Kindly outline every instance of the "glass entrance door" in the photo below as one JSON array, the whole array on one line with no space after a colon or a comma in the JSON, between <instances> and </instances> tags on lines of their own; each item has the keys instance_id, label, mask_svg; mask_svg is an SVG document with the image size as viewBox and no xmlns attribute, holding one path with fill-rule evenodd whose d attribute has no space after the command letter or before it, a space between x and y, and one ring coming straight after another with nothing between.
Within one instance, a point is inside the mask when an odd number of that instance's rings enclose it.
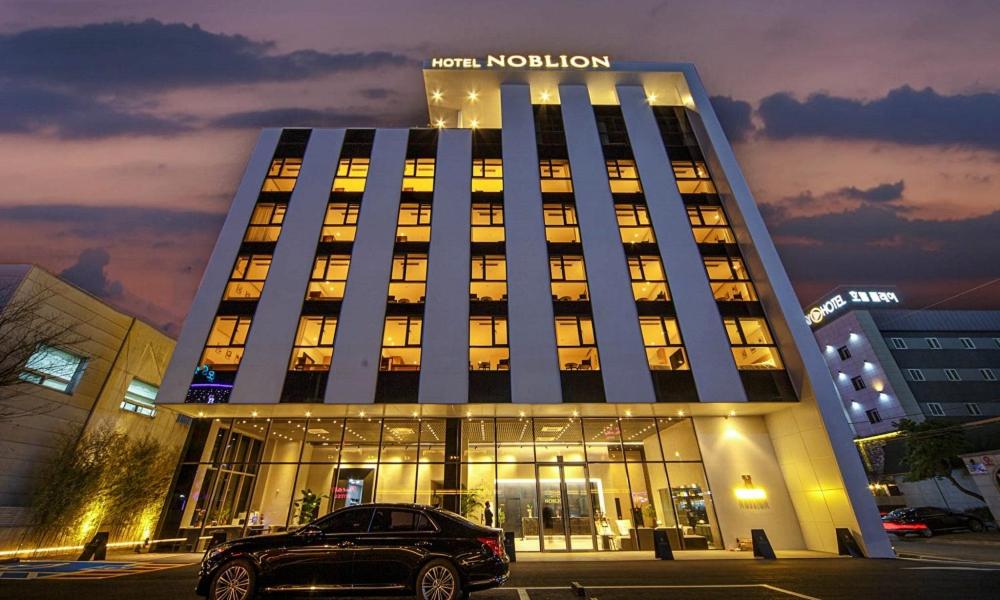
<instances>
[{"instance_id":1,"label":"glass entrance door","mask_svg":"<svg viewBox=\"0 0 1000 600\"><path fill-rule=\"evenodd\" d=\"M540 512L540 545L542 550L595 550L595 527L586 469L585 465L569 465L561 463L557 465L536 465Z\"/></svg>"}]
</instances>

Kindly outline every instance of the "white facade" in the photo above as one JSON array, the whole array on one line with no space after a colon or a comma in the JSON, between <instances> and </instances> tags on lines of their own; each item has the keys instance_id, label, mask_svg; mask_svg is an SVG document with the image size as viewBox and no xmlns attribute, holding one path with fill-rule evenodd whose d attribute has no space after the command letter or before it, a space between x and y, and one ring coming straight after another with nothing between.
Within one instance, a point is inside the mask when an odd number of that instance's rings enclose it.
<instances>
[{"instance_id":1,"label":"white facade","mask_svg":"<svg viewBox=\"0 0 1000 600\"><path fill-rule=\"evenodd\" d=\"M731 547L752 528L764 527L776 548L836 551L835 528L854 530L871 556L892 556L835 389L753 199L692 64L597 63L595 69L425 69L430 119L440 130L377 130L367 137L354 130L312 129L298 156L280 130L263 130L247 166L161 389L159 400L192 417L282 419L324 418L535 418L692 418L719 529L716 547ZM317 256L350 256L343 296L323 305L312 290ZM271 262L260 294L222 300L241 261L256 255ZM504 292L498 297L470 294L470 259L505 259ZM505 340L490 347L492 354L470 355L470 318L502 319ZM299 362L304 318L336 318L332 348L314 348ZM491 203L503 208L502 241L475 242L476 211ZM636 262L661 263L670 293L642 299L633 287L657 283L651 278L636 280ZM469 166L486 159L502 162L502 191L478 191ZM248 228L261 227L262 205L284 210L276 241L253 241ZM350 243L336 240L330 214L343 206L360 206ZM336 191L351 158L367 161L363 191ZM401 213L430 209L429 240L405 234ZM682 124L690 169L665 145L673 119ZM553 209L571 210L576 239L554 238ZM681 343L656 342L647 331L653 317L677 328ZM553 260L585 265L585 281L556 279ZM692 209L725 215L721 224L692 227ZM294 178L281 182L274 160L302 159ZM230 346L217 345L222 317L238 325ZM571 345L559 323L592 322L592 343L583 324ZM534 471L540 503L548 471L540 449ZM406 321L405 340L391 339L387 318ZM767 496L764 503L746 503L739 489L753 486ZM426 276L403 280L399 276L410 258ZM706 260L734 270L733 282L721 281ZM419 182L420 169L433 159L433 182ZM559 478L578 466L560 454ZM608 179L614 162L632 177ZM646 238L623 244L628 226ZM781 359L753 363L761 352ZM733 339L739 321L745 340ZM249 321L248 335L237 333Z\"/></svg>"}]
</instances>

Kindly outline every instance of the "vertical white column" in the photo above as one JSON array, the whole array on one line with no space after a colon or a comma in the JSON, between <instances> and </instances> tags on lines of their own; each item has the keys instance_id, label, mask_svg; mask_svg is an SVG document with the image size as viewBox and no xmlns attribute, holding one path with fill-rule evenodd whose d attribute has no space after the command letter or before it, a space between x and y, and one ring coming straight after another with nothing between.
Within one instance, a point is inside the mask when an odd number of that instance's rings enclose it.
<instances>
[{"instance_id":1,"label":"vertical white column","mask_svg":"<svg viewBox=\"0 0 1000 600\"><path fill-rule=\"evenodd\" d=\"M732 355L727 335L707 278L703 260L693 236L687 214L653 112L647 104L645 90L641 86L621 85L617 88L620 103L667 277L681 332L701 402L745 402L747 398Z\"/></svg>"},{"instance_id":2,"label":"vertical white column","mask_svg":"<svg viewBox=\"0 0 1000 600\"><path fill-rule=\"evenodd\" d=\"M471 199L471 131L461 129L446 129L440 131L437 147L436 169L431 221L431 231L421 359L421 370L418 399L422 403L468 403L469 287L470 273Z\"/></svg>"},{"instance_id":3,"label":"vertical white column","mask_svg":"<svg viewBox=\"0 0 1000 600\"><path fill-rule=\"evenodd\" d=\"M325 395L326 403L373 403L380 360L381 344L398 215L404 165L409 131L405 129L379 129L376 133L368 176L362 202L345 293L340 312L330 375Z\"/></svg>"},{"instance_id":4,"label":"vertical white column","mask_svg":"<svg viewBox=\"0 0 1000 600\"><path fill-rule=\"evenodd\" d=\"M164 404L183 403L205 344L221 299L237 257L247 227L281 134L281 129L269 128L261 132L247 164L242 178L190 308L158 394L157 403Z\"/></svg>"},{"instance_id":5,"label":"vertical white column","mask_svg":"<svg viewBox=\"0 0 1000 600\"><path fill-rule=\"evenodd\" d=\"M601 371L608 403L656 401L644 347L626 259L620 235L601 144L587 88L583 85L561 85L559 90L578 218L580 228Z\"/></svg>"},{"instance_id":6,"label":"vertical white column","mask_svg":"<svg viewBox=\"0 0 1000 600\"><path fill-rule=\"evenodd\" d=\"M894 553L883 527L847 422L844 418L840 398L812 332L801 317L803 311L760 213L698 75L692 65L683 69L699 118L691 119L710 168L715 174L724 205L737 232L736 237L755 279L761 302L785 360L786 367L800 397L800 402L767 417L768 426L806 537L807 547L830 551L836 547L834 527L848 527L860 533L869 557L893 557ZM815 502L817 488L821 490L822 502Z\"/></svg>"},{"instance_id":7,"label":"vertical white column","mask_svg":"<svg viewBox=\"0 0 1000 600\"><path fill-rule=\"evenodd\" d=\"M516 403L557 403L562 401L561 384L557 357L547 249L545 236L534 121L529 88L526 84L503 84L501 88L504 203L508 287L508 326L511 361L511 382L512 400Z\"/></svg>"},{"instance_id":8,"label":"vertical white column","mask_svg":"<svg viewBox=\"0 0 1000 600\"><path fill-rule=\"evenodd\" d=\"M262 294L255 312L240 365L229 403L277 403L280 399L303 301L313 265L313 261L327 208L345 131L317 129L312 131L297 181L290 200Z\"/></svg>"}]
</instances>

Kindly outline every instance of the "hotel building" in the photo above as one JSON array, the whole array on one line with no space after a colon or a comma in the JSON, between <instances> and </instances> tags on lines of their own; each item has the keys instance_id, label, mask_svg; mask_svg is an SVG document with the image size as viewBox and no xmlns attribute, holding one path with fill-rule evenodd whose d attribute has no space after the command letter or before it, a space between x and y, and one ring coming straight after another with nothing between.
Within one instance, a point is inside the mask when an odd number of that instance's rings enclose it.
<instances>
[{"instance_id":1,"label":"hotel building","mask_svg":"<svg viewBox=\"0 0 1000 600\"><path fill-rule=\"evenodd\" d=\"M613 62L603 57L511 57L428 61L424 73L430 126L408 129L267 129L261 132L202 280L158 399L194 420L161 523L160 538L187 537L192 544L221 529L231 537L292 528L344 505L375 501L434 503L481 522L489 501L494 525L513 533L518 551L652 550L652 529L665 526L675 549L732 549L755 528L764 528L775 548L837 552L836 528L849 528L872 556L892 556L826 365L693 65Z\"/></svg>"}]
</instances>

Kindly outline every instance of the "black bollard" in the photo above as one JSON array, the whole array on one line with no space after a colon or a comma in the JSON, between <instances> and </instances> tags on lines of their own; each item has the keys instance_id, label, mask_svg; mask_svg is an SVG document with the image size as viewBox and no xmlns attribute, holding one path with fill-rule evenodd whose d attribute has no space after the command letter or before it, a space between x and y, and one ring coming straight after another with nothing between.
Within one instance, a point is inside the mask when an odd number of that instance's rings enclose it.
<instances>
[{"instance_id":1,"label":"black bollard","mask_svg":"<svg viewBox=\"0 0 1000 600\"><path fill-rule=\"evenodd\" d=\"M847 528L836 528L836 534L838 545L838 555L848 555L854 558L865 558L864 552L860 547L851 531Z\"/></svg>"},{"instance_id":2,"label":"black bollard","mask_svg":"<svg viewBox=\"0 0 1000 600\"><path fill-rule=\"evenodd\" d=\"M752 529L751 534L754 556L768 560L775 560L777 558L764 530L762 529Z\"/></svg>"}]
</instances>

